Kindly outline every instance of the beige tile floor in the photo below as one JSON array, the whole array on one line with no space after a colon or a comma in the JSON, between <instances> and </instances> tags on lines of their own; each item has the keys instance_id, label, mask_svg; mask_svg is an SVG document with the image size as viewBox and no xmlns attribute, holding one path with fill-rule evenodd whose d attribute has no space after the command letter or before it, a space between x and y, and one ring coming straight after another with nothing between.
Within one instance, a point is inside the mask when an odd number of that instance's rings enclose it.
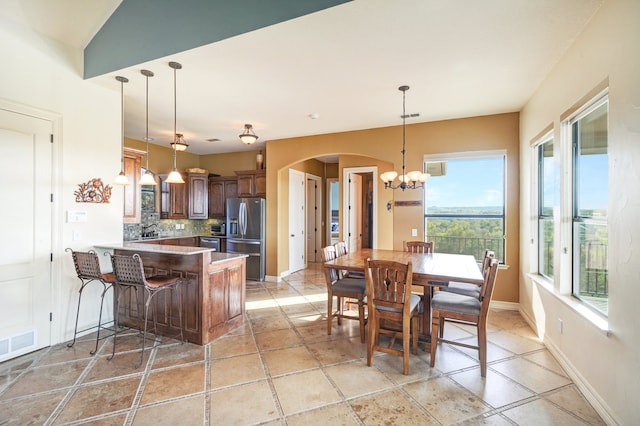
<instances>
[{"instance_id":1,"label":"beige tile floor","mask_svg":"<svg viewBox=\"0 0 640 426\"><path fill-rule=\"evenodd\" d=\"M410 376L403 376L401 358L383 354L376 355L373 367L366 366L366 347L359 342L357 321L344 321L342 326L334 325L332 335L326 335L326 291L323 277L317 266L291 275L282 283L247 283L247 320L242 327L204 347L169 340L155 346L141 369L135 368L139 358L140 339L135 333L119 339L117 356L111 361L106 360L111 347L110 339L104 340L96 357L88 354L94 343L88 336L69 349L62 344L0 364L0 425L53 424L132 425L244 425L248 424L291 425L427 424L556 425L599 425L603 422L517 312L493 310L490 314L487 378L481 379L476 352L441 344L434 369L429 368L429 354L420 349L418 356L411 355ZM450 339L473 340L473 330L448 323L445 332Z\"/></svg>"}]
</instances>

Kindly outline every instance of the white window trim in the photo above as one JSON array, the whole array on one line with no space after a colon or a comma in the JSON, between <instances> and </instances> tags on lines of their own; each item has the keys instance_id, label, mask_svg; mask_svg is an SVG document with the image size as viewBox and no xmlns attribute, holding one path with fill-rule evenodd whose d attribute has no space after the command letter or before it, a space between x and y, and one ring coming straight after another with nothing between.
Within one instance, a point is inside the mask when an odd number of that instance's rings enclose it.
<instances>
[{"instance_id":1,"label":"white window trim","mask_svg":"<svg viewBox=\"0 0 640 426\"><path fill-rule=\"evenodd\" d=\"M530 273L538 275L540 279L549 282L553 287L556 281L555 274L558 269L554 267L554 276L551 280L547 277L539 273L539 213L539 192L540 188L539 167L539 147L543 144L551 140L554 144L554 158L556 158L558 145L555 140L554 135L554 129L552 129L537 139L531 146L531 182L531 213L530 240L532 248L530 251ZM556 207L553 214L554 222L554 265L556 264L557 253L556 246L556 237L558 225L558 212Z\"/></svg>"}]
</instances>

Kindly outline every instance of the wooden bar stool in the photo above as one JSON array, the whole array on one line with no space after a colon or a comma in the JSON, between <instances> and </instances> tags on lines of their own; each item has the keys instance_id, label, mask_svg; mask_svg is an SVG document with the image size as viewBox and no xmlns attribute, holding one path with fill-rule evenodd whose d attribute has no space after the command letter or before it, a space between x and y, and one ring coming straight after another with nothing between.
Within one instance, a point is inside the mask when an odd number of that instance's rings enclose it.
<instances>
[{"instance_id":1,"label":"wooden bar stool","mask_svg":"<svg viewBox=\"0 0 640 426\"><path fill-rule=\"evenodd\" d=\"M158 275L149 277L145 277L143 263L138 253L131 256L119 255L111 255L113 270L115 277L115 282L118 288L115 307L115 330L112 355L107 359L112 359L115 354L116 342L118 326L118 319L120 300L125 291L133 289L136 290L136 298L138 289L144 290L144 313L143 342L139 367L142 365L144 358L144 353L146 341L149 307L155 295L162 291L169 290L172 292L177 291L178 297L178 309L180 325L180 340L184 343L183 321L182 308L182 294L180 290L180 284L184 283L181 277L168 276ZM157 336L157 322L155 308L153 312L154 332Z\"/></svg>"},{"instance_id":2,"label":"wooden bar stool","mask_svg":"<svg viewBox=\"0 0 640 426\"><path fill-rule=\"evenodd\" d=\"M75 251L68 247L65 251L71 252L77 276L81 282L81 286L79 292L76 317L73 341L66 345L71 348L75 343L78 334L92 329L97 327L96 345L93 351L90 351L91 356L95 354L97 350L100 337L100 331L105 328L102 323L102 316L104 297L108 289L112 287L116 277L111 273L102 273L100 267L99 259L95 251L91 250L86 252ZM99 314L98 325L86 328L82 330L78 330L78 326L83 289L92 282L96 282L101 284L103 288L101 295L101 301Z\"/></svg>"}]
</instances>

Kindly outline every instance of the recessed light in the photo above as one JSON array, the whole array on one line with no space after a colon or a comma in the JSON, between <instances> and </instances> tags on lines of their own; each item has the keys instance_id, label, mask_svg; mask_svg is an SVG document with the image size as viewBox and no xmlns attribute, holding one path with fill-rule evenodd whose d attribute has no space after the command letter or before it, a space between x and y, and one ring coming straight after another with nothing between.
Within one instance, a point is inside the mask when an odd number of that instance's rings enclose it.
<instances>
[{"instance_id":1,"label":"recessed light","mask_svg":"<svg viewBox=\"0 0 640 426\"><path fill-rule=\"evenodd\" d=\"M312 113L307 116L312 119L317 119L319 118L319 114L317 113Z\"/></svg>"}]
</instances>

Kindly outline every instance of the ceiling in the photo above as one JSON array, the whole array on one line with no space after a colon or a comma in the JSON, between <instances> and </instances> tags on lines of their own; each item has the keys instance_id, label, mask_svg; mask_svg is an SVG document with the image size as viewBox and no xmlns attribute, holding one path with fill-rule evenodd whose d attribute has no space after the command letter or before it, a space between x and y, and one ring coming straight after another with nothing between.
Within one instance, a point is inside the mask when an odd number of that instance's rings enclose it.
<instances>
[{"instance_id":1,"label":"ceiling","mask_svg":"<svg viewBox=\"0 0 640 426\"><path fill-rule=\"evenodd\" d=\"M176 72L177 100L177 131L183 133L192 153L205 154L261 149L270 140L397 125L401 124L402 94L396 89L405 83L412 88L406 93L406 113L420 115L407 119L407 124L455 118L519 111L605 0L355 0L350 2L195 48L91 78L91 82L120 91L115 75L125 76L125 136L141 140L145 137L145 78L139 71L147 68L156 74L149 79L149 135L155 143L168 147L172 140L174 119L173 72L167 62L176 60L184 67ZM81 49L85 47L118 7L122 0L0 0L0 16L18 22L59 41ZM250 122L259 138L256 145L246 146L237 139L245 124ZM168 34L180 28L166 28Z\"/></svg>"}]
</instances>

